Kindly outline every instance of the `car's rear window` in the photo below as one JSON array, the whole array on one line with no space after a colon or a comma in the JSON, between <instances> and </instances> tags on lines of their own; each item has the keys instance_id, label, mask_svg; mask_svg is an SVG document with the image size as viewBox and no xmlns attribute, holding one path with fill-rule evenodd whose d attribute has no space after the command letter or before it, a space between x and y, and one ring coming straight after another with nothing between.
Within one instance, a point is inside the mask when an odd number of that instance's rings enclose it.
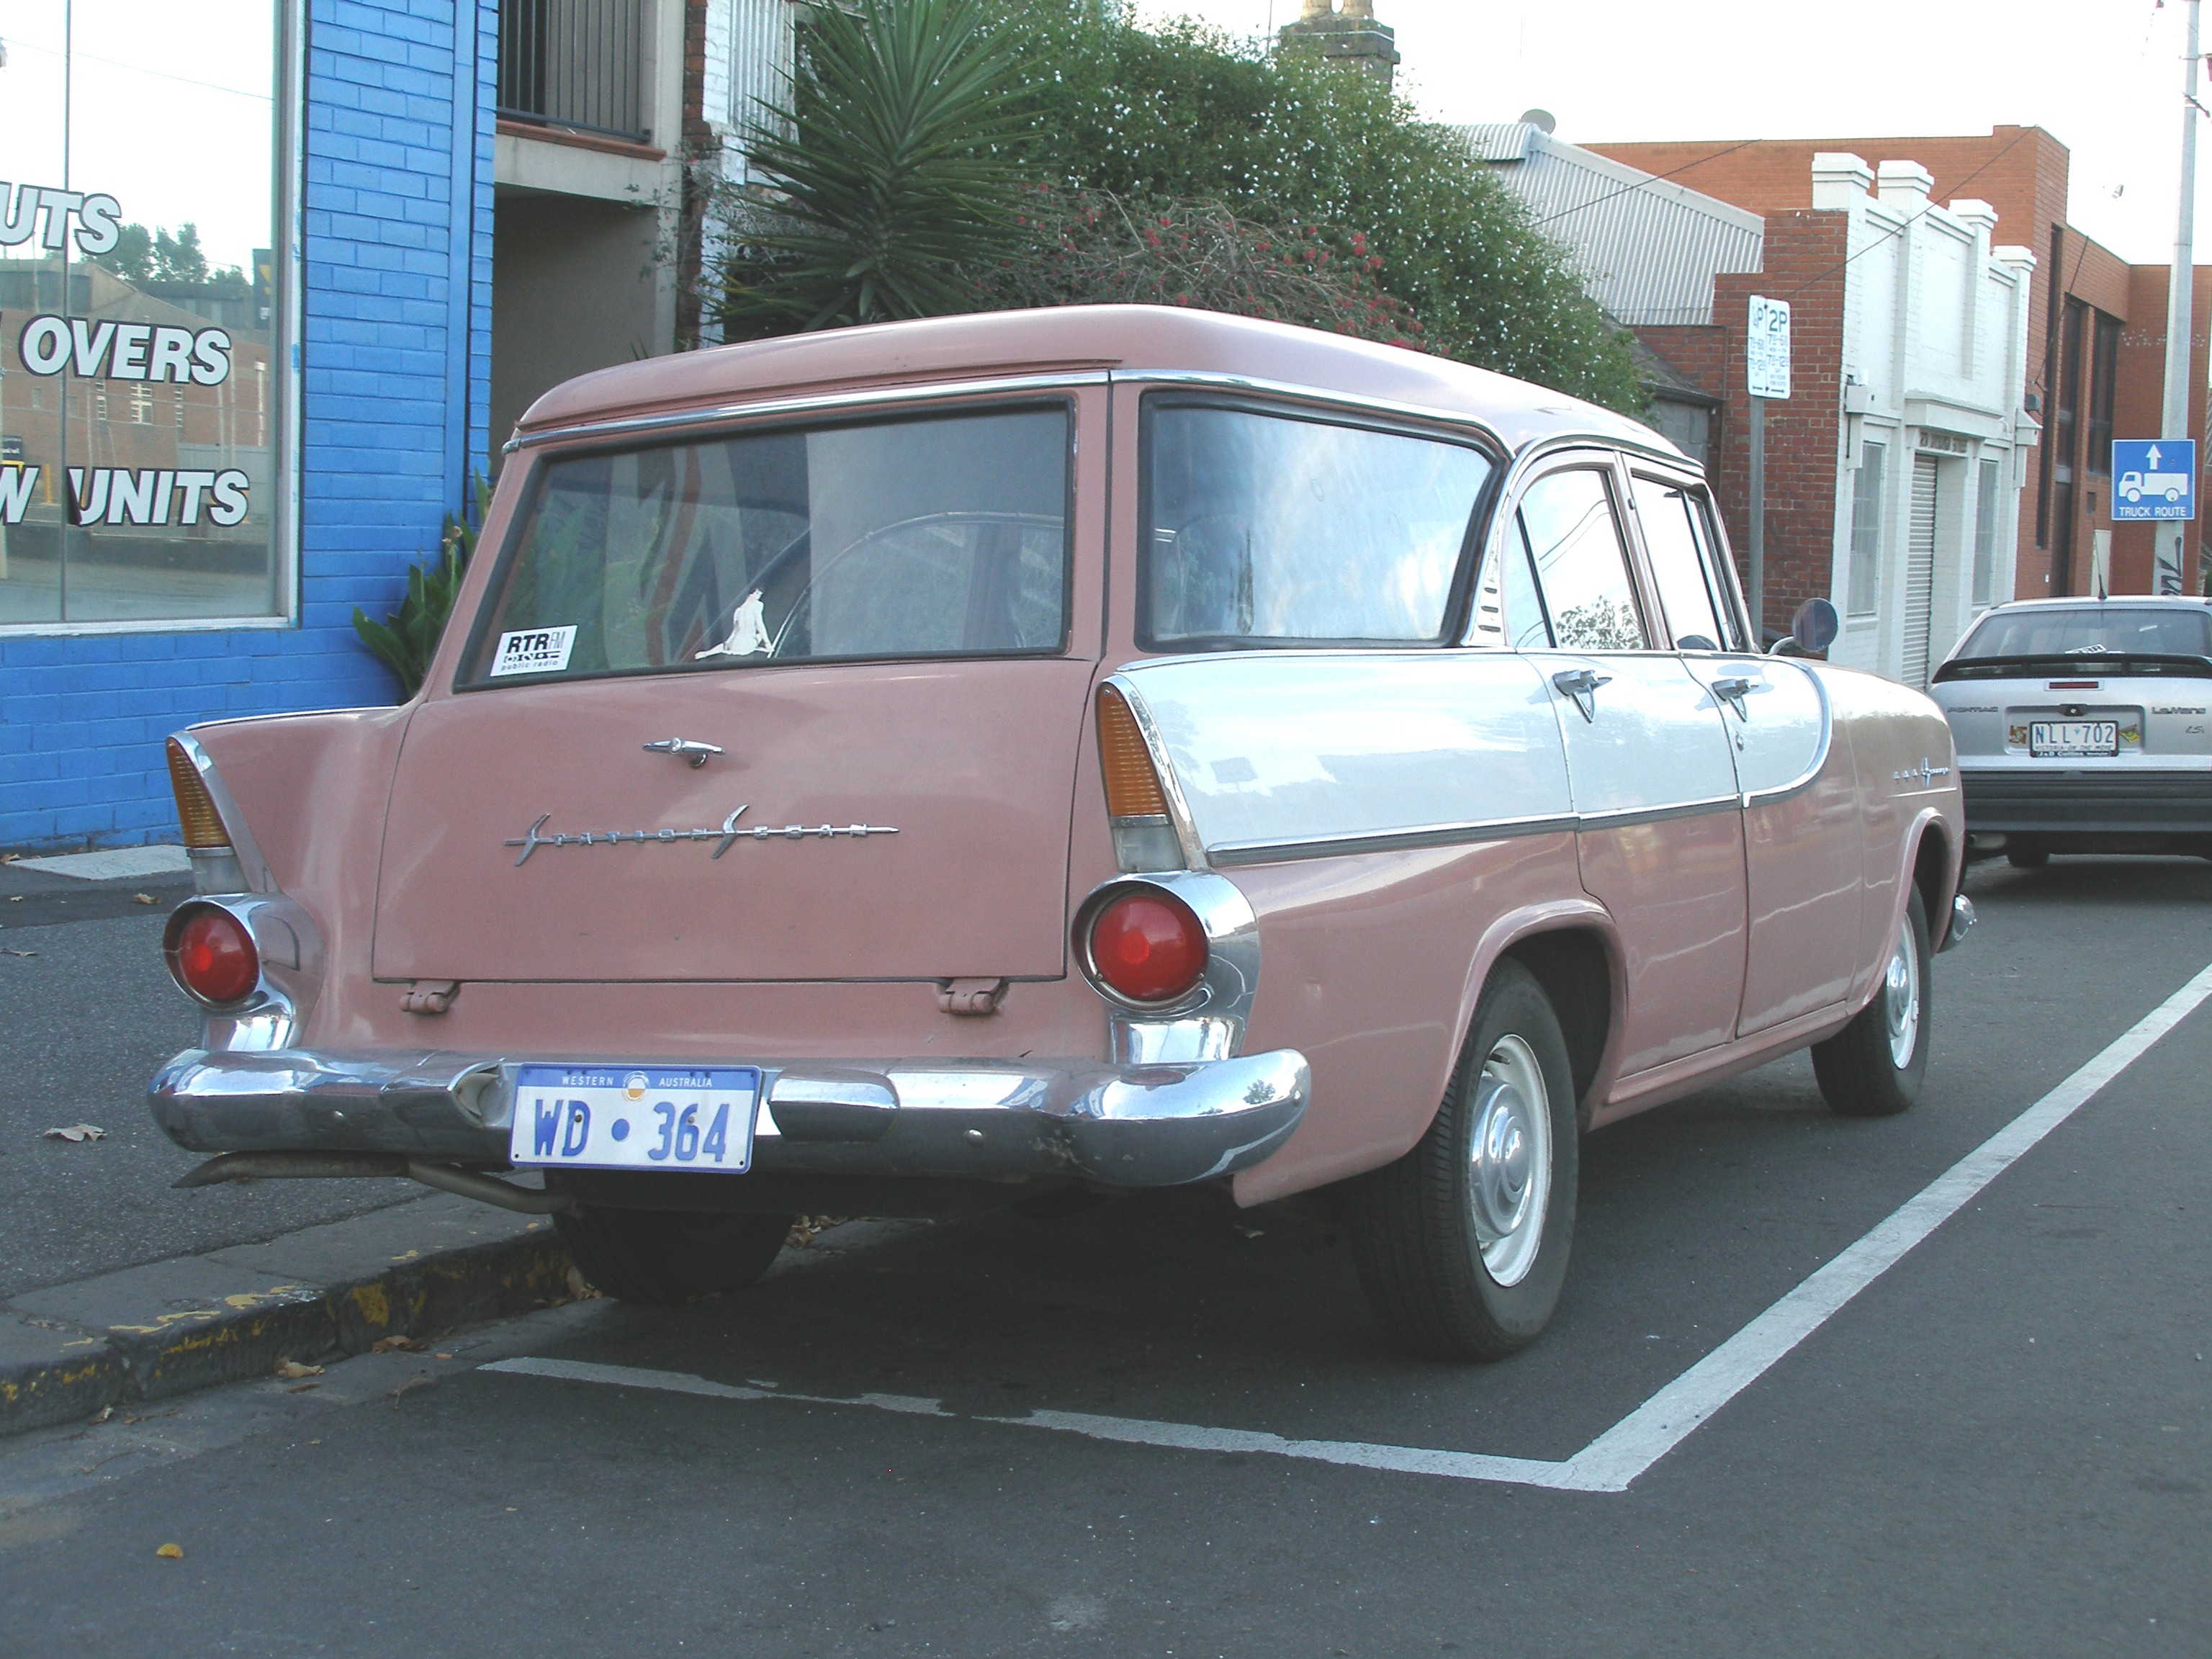
<instances>
[{"instance_id":1,"label":"car's rear window","mask_svg":"<svg viewBox=\"0 0 2212 1659\"><path fill-rule=\"evenodd\" d=\"M461 677L464 684L807 661L1012 655L1061 650L1066 629L1070 410L1055 406L763 432L553 459L544 465Z\"/></svg>"},{"instance_id":2,"label":"car's rear window","mask_svg":"<svg viewBox=\"0 0 2212 1659\"><path fill-rule=\"evenodd\" d=\"M1150 647L1250 642L1420 642L1442 639L1479 500L1493 469L1491 459L1472 445L1237 408L1152 400L1146 409L1146 520L1139 576L1140 639Z\"/></svg>"},{"instance_id":3,"label":"car's rear window","mask_svg":"<svg viewBox=\"0 0 2212 1659\"><path fill-rule=\"evenodd\" d=\"M2068 654L2212 655L2212 614L2199 611L2140 605L2099 605L1996 611L1986 617L1955 653L1959 659L1991 659Z\"/></svg>"}]
</instances>

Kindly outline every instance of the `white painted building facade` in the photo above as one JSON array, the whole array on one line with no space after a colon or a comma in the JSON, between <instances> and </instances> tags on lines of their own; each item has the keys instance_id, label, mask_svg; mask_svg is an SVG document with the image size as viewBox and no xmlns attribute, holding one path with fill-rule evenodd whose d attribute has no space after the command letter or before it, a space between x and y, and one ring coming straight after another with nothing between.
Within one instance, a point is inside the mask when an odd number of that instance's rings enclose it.
<instances>
[{"instance_id":1,"label":"white painted building facade","mask_svg":"<svg viewBox=\"0 0 2212 1659\"><path fill-rule=\"evenodd\" d=\"M1929 201L1932 175L1913 161L1884 161L1876 170L1852 154L1821 154L1814 159L1814 209L1849 213L1832 595L1844 625L1829 658L1919 687L1981 611L2013 592L2019 506L2039 428L2022 413L2033 253L2021 246L1992 246L1996 212L1981 200Z\"/></svg>"}]
</instances>

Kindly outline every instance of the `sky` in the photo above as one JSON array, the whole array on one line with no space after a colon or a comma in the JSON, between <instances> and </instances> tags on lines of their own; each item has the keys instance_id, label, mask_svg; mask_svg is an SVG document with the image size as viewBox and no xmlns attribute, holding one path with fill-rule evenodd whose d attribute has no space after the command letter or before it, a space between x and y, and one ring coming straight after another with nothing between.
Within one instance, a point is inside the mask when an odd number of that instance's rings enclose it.
<instances>
[{"instance_id":1,"label":"sky","mask_svg":"<svg viewBox=\"0 0 2212 1659\"><path fill-rule=\"evenodd\" d=\"M2132 264L2172 260L2178 215L2185 0L1858 0L1850 7L1790 5L1780 0L1577 0L1573 3L1498 0L1376 0L1376 20L1397 31L1401 90L1427 114L1454 123L1512 120L1532 107L1553 112L1559 137L1574 142L1978 134L2002 124L2043 126L2071 149L2071 222ZM1297 15L1297 0L1138 0L1141 19L1193 15L1239 36L1257 35ZM2212 258L2212 121L2199 121L2196 253L2200 264ZM1999 224L1996 242L2039 239ZM1913 159L1869 147L1865 160ZM2203 47L2212 51L2212 18L2206 19ZM2212 108L2212 87L2200 82L2200 99Z\"/></svg>"},{"instance_id":2,"label":"sky","mask_svg":"<svg viewBox=\"0 0 2212 1659\"><path fill-rule=\"evenodd\" d=\"M273 9L268 0L75 0L69 20L73 33L66 187L117 197L124 222L173 230L187 221L196 222L210 264L251 270L253 250L271 246ZM62 56L64 7L58 0L0 0L0 42L6 43L7 62L0 70L0 180L63 188Z\"/></svg>"}]
</instances>

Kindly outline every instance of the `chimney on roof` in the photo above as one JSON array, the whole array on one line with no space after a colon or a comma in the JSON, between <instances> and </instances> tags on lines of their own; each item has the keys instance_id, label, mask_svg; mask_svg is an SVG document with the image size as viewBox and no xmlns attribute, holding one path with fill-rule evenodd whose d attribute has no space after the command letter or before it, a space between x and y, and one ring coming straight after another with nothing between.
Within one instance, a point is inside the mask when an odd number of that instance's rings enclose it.
<instances>
[{"instance_id":1,"label":"chimney on roof","mask_svg":"<svg viewBox=\"0 0 2212 1659\"><path fill-rule=\"evenodd\" d=\"M1375 21L1372 0L1343 0L1341 12L1334 9L1333 0L1304 0L1301 17L1279 30L1279 46L1285 50L1318 51L1326 62L1346 65L1376 77L1387 89L1392 85L1401 57L1395 46L1395 30Z\"/></svg>"}]
</instances>

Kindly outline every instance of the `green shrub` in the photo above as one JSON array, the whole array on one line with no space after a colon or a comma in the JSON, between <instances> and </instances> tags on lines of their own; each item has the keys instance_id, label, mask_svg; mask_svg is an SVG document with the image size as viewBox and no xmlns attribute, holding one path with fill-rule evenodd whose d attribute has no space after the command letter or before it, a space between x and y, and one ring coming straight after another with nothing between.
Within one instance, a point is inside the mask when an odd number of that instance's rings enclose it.
<instances>
[{"instance_id":1,"label":"green shrub","mask_svg":"<svg viewBox=\"0 0 2212 1659\"><path fill-rule=\"evenodd\" d=\"M1010 43L984 36L980 0L850 0L817 8L802 30L802 51L787 98L752 124L746 143L752 167L774 182L773 194L754 192L723 204L738 246L725 268L720 309L726 337L735 339L972 309L962 272L1018 248L1020 175L1007 145L1017 128Z\"/></svg>"},{"instance_id":2,"label":"green shrub","mask_svg":"<svg viewBox=\"0 0 2212 1659\"><path fill-rule=\"evenodd\" d=\"M411 700L420 690L457 596L491 494L489 483L481 475L471 475L473 508L445 516L438 555L411 568L400 605L381 623L371 619L361 607L355 607L352 623L364 645L392 670L401 684L401 702Z\"/></svg>"}]
</instances>

